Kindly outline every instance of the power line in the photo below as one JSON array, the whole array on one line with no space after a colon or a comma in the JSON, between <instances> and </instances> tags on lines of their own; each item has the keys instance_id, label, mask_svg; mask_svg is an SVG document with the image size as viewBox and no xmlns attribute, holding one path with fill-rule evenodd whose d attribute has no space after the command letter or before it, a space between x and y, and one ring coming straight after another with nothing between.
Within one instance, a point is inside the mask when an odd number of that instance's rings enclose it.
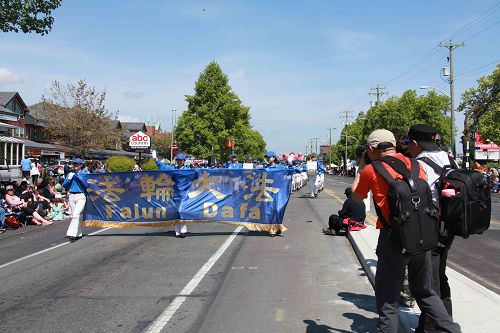
<instances>
[{"instance_id":1,"label":"power line","mask_svg":"<svg viewBox=\"0 0 500 333\"><path fill-rule=\"evenodd\" d=\"M468 38L463 41L464 42L469 41L469 40L474 38L480 34L488 30L497 24L500 23L500 21L496 21L496 22L484 29L475 34Z\"/></svg>"},{"instance_id":2,"label":"power line","mask_svg":"<svg viewBox=\"0 0 500 333\"><path fill-rule=\"evenodd\" d=\"M407 70L400 74L387 81L386 81L381 84L385 85L398 79L403 76L412 71L417 67L419 66L419 64L426 61L431 57L438 52L438 46L436 46L428 52L421 58L415 63L407 69Z\"/></svg>"},{"instance_id":3,"label":"power line","mask_svg":"<svg viewBox=\"0 0 500 333\"><path fill-rule=\"evenodd\" d=\"M445 59L446 59L446 56L443 60L443 57L441 57L435 62L434 62L425 68L409 78L401 82L401 83L405 83L413 79L426 71L431 68Z\"/></svg>"},{"instance_id":4,"label":"power line","mask_svg":"<svg viewBox=\"0 0 500 333\"><path fill-rule=\"evenodd\" d=\"M470 70L466 72L460 74L454 77L456 78L465 76L470 73L474 72L481 69L492 65L493 64L500 62L500 59L489 63L476 68Z\"/></svg>"},{"instance_id":5,"label":"power line","mask_svg":"<svg viewBox=\"0 0 500 333\"><path fill-rule=\"evenodd\" d=\"M463 33L470 29L474 26L479 24L496 11L500 8L500 2L498 2L489 8L478 17L469 23L459 29L449 36L446 40L450 40L450 39ZM438 52L438 45L425 54L424 56L406 70L392 78L382 83L384 85L388 84L399 79L414 70L423 63L427 61ZM498 22L489 27L468 38L467 40L471 39L490 28Z\"/></svg>"},{"instance_id":6,"label":"power line","mask_svg":"<svg viewBox=\"0 0 500 333\"><path fill-rule=\"evenodd\" d=\"M500 2L494 5L487 10L478 17L458 30L446 39L447 40L451 39L455 37L472 28L473 26L478 24L485 20L488 16L492 15L499 7L500 6Z\"/></svg>"}]
</instances>

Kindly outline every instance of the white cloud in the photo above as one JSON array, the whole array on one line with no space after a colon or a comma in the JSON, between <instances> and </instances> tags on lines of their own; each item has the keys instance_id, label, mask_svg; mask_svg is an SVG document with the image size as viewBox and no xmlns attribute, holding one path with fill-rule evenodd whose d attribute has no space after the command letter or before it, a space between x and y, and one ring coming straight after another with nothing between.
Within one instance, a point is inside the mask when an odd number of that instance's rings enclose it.
<instances>
[{"instance_id":1,"label":"white cloud","mask_svg":"<svg viewBox=\"0 0 500 333\"><path fill-rule=\"evenodd\" d=\"M21 77L15 73L8 70L9 69L4 68L0 68L0 85L11 84L21 83L23 81Z\"/></svg>"}]
</instances>

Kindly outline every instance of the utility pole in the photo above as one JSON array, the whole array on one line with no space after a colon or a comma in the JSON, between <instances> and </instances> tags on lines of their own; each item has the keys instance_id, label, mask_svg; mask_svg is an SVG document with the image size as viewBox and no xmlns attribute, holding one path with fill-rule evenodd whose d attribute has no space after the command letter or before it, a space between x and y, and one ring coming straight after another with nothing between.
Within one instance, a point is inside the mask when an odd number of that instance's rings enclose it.
<instances>
[{"instance_id":1,"label":"utility pole","mask_svg":"<svg viewBox=\"0 0 500 333\"><path fill-rule=\"evenodd\" d=\"M451 127L451 148L454 155L456 157L455 138L455 126L454 103L454 77L453 60L452 56L453 54L453 50L460 46L464 46L464 43L456 44L452 43L451 40L446 44L440 43L438 47L444 47L449 49L449 55L448 59L450 66L450 75L449 79L450 91ZM467 126L467 117L465 117L464 126ZM468 141L468 138L463 138L467 141ZM465 159L465 155L464 153L463 159ZM465 146L466 144L464 141L463 143Z\"/></svg>"},{"instance_id":2,"label":"utility pole","mask_svg":"<svg viewBox=\"0 0 500 333\"><path fill-rule=\"evenodd\" d=\"M345 124L345 131L344 135L345 139L345 153L344 170L347 171L348 150L348 130L349 120L352 119L351 113L353 112L351 111L345 110L341 116L342 119L344 119L343 123Z\"/></svg>"},{"instance_id":3,"label":"utility pole","mask_svg":"<svg viewBox=\"0 0 500 333\"><path fill-rule=\"evenodd\" d=\"M329 130L329 165L331 165L332 161L332 155L331 157L332 149L332 130L334 130L337 128L329 128L326 130Z\"/></svg>"},{"instance_id":4,"label":"utility pole","mask_svg":"<svg viewBox=\"0 0 500 333\"><path fill-rule=\"evenodd\" d=\"M310 139L310 152L312 155L313 151L313 139Z\"/></svg>"},{"instance_id":5,"label":"utility pole","mask_svg":"<svg viewBox=\"0 0 500 333\"><path fill-rule=\"evenodd\" d=\"M318 155L318 139L320 138L313 138L311 139L315 140L315 152L317 158Z\"/></svg>"},{"instance_id":6,"label":"utility pole","mask_svg":"<svg viewBox=\"0 0 500 333\"><path fill-rule=\"evenodd\" d=\"M388 92L384 91L386 89L385 87L381 87L377 84L378 85L374 88L370 88L370 92L367 94L372 95L376 95L376 104L374 105L378 105L382 102L381 101L380 97L385 94L386 95L388 95ZM373 92L374 91L376 92Z\"/></svg>"},{"instance_id":7,"label":"utility pole","mask_svg":"<svg viewBox=\"0 0 500 333\"><path fill-rule=\"evenodd\" d=\"M170 160L172 164L173 162L173 150L174 138L174 134L176 123L176 114L175 116L176 110L171 110L172 112L172 122L171 139L171 153Z\"/></svg>"}]
</instances>

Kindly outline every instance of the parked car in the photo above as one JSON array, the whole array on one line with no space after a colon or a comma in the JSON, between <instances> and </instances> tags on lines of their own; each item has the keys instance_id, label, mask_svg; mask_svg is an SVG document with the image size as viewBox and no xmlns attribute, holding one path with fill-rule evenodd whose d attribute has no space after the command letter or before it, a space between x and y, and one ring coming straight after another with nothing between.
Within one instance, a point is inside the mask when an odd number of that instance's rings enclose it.
<instances>
[{"instance_id":1,"label":"parked car","mask_svg":"<svg viewBox=\"0 0 500 333\"><path fill-rule=\"evenodd\" d=\"M47 166L47 172L55 174L63 175L64 173L64 166L71 163L70 162L70 161L65 159L63 160L60 159L55 161L57 162L53 165L51 165Z\"/></svg>"}]
</instances>

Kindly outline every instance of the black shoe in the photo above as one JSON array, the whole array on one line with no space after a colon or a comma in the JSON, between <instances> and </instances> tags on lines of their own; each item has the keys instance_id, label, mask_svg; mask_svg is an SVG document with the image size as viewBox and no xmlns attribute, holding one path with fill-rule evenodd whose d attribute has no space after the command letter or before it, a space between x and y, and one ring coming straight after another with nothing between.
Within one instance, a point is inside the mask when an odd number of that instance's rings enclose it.
<instances>
[{"instance_id":1,"label":"black shoe","mask_svg":"<svg viewBox=\"0 0 500 333\"><path fill-rule=\"evenodd\" d=\"M281 230L278 230L276 233L276 235L281 235Z\"/></svg>"},{"instance_id":2,"label":"black shoe","mask_svg":"<svg viewBox=\"0 0 500 333\"><path fill-rule=\"evenodd\" d=\"M276 233L271 232L269 235L271 237L275 237Z\"/></svg>"},{"instance_id":3,"label":"black shoe","mask_svg":"<svg viewBox=\"0 0 500 333\"><path fill-rule=\"evenodd\" d=\"M181 235L180 234L176 234L175 237L177 238L181 238Z\"/></svg>"},{"instance_id":4,"label":"black shoe","mask_svg":"<svg viewBox=\"0 0 500 333\"><path fill-rule=\"evenodd\" d=\"M186 233L181 233L180 238L185 238L186 237Z\"/></svg>"},{"instance_id":5,"label":"black shoe","mask_svg":"<svg viewBox=\"0 0 500 333\"><path fill-rule=\"evenodd\" d=\"M74 242L78 240L80 238L76 237L69 236L68 239L69 237L70 242Z\"/></svg>"}]
</instances>

